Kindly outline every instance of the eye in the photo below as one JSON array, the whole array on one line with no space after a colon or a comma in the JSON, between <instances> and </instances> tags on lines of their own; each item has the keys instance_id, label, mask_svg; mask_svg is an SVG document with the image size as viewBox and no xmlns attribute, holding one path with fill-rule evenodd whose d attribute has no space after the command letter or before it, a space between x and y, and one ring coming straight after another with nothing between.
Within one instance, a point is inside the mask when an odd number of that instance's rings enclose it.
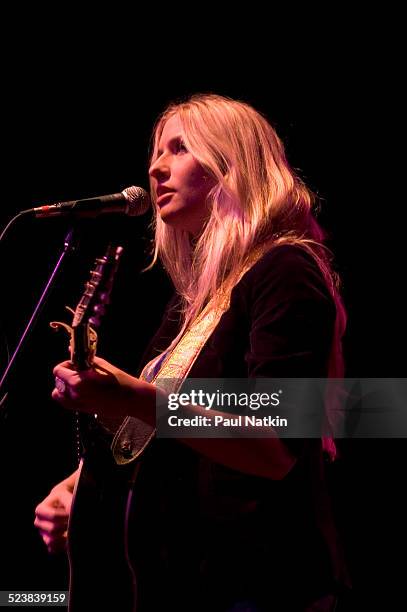
<instances>
[{"instance_id":1,"label":"eye","mask_svg":"<svg viewBox=\"0 0 407 612\"><path fill-rule=\"evenodd\" d=\"M176 153L183 153L188 151L188 150L183 140L178 138L175 144L175 149Z\"/></svg>"}]
</instances>

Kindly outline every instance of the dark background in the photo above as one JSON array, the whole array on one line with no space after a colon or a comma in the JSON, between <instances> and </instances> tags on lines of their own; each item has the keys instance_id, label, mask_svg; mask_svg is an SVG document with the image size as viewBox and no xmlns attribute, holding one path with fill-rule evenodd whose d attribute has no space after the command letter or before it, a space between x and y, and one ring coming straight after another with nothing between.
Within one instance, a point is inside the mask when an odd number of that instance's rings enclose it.
<instances>
[{"instance_id":1,"label":"dark background","mask_svg":"<svg viewBox=\"0 0 407 612\"><path fill-rule=\"evenodd\" d=\"M203 76L204 64L186 68L183 62L188 51L178 39L175 52L151 62L148 81L139 75L139 56L129 73L100 48L73 63L68 56L53 63L52 47L46 45L30 60L29 54L4 77L7 83L3 119L3 200L0 215L2 227L17 211L44 203L117 192L132 184L147 187L147 152L154 119L168 102L193 92L216 92L245 100L267 115L285 142L289 161L321 199L320 222L328 229L350 319L345 340L348 377L398 377L405 376L403 271L400 196L394 194L398 175L394 172L396 157L392 136L397 142L401 117L398 107L398 81L388 67L363 54L322 62L325 48L322 42L317 61L299 54L288 70L276 71L275 50L261 68L254 59L233 57L233 73L229 54L219 55L216 70L206 70L212 76ZM52 486L75 468L71 417L49 399L53 384L52 367L67 355L67 340L49 330L49 320L68 319L63 305L76 305L95 257L103 253L109 238L116 237L126 249L114 290L113 300L100 333L99 353L123 368L135 370L145 345L157 325L170 287L161 269L140 273L148 260L150 217L141 218L105 217L84 225L80 247L66 264L10 377L9 394L1 419L1 509L0 526L2 571L0 589L17 590L66 588L66 559L48 556L32 524L35 507ZM360 440L344 443L342 457L333 471L336 504L354 584L354 610L381 596L392 599L401 580L396 558L403 550L403 506L401 500L405 468L405 440ZM23 217L10 229L0 248L2 267L1 297L2 365L13 350L61 250L68 225L65 220L31 220Z\"/></svg>"}]
</instances>

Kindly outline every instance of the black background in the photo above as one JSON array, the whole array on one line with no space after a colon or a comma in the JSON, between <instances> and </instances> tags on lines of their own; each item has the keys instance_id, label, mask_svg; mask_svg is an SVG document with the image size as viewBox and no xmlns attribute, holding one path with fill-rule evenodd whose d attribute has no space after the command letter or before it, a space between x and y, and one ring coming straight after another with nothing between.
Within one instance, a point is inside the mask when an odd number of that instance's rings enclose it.
<instances>
[{"instance_id":1,"label":"black background","mask_svg":"<svg viewBox=\"0 0 407 612\"><path fill-rule=\"evenodd\" d=\"M326 57L326 39L312 58L299 50L293 61L282 67L282 49L271 46L260 64L257 57L222 50L214 60L200 60L191 52L192 67L187 68L185 57L189 52L179 31L175 40L158 47L157 57L129 51L130 66L124 69L121 54L113 55L109 44L87 48L87 55L54 57L58 34L27 49L23 60L15 59L3 75L5 87L3 118L2 204L0 215L2 227L18 211L39 204L116 192L131 184L147 187L147 152L154 119L168 102L194 92L213 92L243 99L267 115L286 144L289 161L322 199L321 222L329 232L349 316L345 345L348 377L395 377L405 375L404 333L402 189L395 148L401 126L397 71L361 46L357 53ZM48 321L65 318L64 305L76 305L94 258L102 253L110 237L117 238L126 247L110 307L100 334L99 353L123 368L135 370L142 352L158 321L170 287L162 270L140 273L149 259L149 215L142 218L103 218L84 225L79 249L66 264L9 379L9 395L1 420L1 564L1 588L17 590L66 588L66 559L48 556L32 524L35 507L53 485L75 468L71 417L49 399L53 384L52 367L68 353L66 339L50 331ZM396 558L404 550L401 495L405 480L405 440L361 440L343 444L343 458L334 469L336 502L354 583L354 609L382 595L391 600L401 579ZM60 252L68 226L66 220L32 220L24 218L17 221L0 245L2 277L1 288L2 364L6 363L7 351L12 352Z\"/></svg>"}]
</instances>

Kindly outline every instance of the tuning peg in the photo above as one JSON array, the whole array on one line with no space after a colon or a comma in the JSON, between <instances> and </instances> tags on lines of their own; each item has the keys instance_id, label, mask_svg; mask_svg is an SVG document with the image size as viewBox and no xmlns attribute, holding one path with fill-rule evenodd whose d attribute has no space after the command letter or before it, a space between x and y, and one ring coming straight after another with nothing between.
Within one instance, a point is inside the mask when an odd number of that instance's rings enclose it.
<instances>
[{"instance_id":1,"label":"tuning peg","mask_svg":"<svg viewBox=\"0 0 407 612\"><path fill-rule=\"evenodd\" d=\"M101 323L101 317L97 316L93 316L89 319L89 323L95 326L95 327L99 327Z\"/></svg>"},{"instance_id":2,"label":"tuning peg","mask_svg":"<svg viewBox=\"0 0 407 612\"><path fill-rule=\"evenodd\" d=\"M106 304L110 303L110 292L105 292L107 291L99 293L99 297L100 301Z\"/></svg>"},{"instance_id":3,"label":"tuning peg","mask_svg":"<svg viewBox=\"0 0 407 612\"><path fill-rule=\"evenodd\" d=\"M94 306L94 314L95 312L98 316L102 316L105 314L106 310L105 304L99 303Z\"/></svg>"}]
</instances>

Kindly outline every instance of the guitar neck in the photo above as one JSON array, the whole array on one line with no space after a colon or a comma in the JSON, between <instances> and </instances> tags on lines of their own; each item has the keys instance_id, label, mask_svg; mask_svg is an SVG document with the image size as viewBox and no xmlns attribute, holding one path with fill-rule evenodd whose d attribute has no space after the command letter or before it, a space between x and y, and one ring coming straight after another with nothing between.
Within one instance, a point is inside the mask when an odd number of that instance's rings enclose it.
<instances>
[{"instance_id":1,"label":"guitar neck","mask_svg":"<svg viewBox=\"0 0 407 612\"><path fill-rule=\"evenodd\" d=\"M88 324L85 324L73 329L73 348L71 354L71 361L76 370L81 371L89 369L91 367L93 360L93 352L90 345L89 332L89 328Z\"/></svg>"}]
</instances>

